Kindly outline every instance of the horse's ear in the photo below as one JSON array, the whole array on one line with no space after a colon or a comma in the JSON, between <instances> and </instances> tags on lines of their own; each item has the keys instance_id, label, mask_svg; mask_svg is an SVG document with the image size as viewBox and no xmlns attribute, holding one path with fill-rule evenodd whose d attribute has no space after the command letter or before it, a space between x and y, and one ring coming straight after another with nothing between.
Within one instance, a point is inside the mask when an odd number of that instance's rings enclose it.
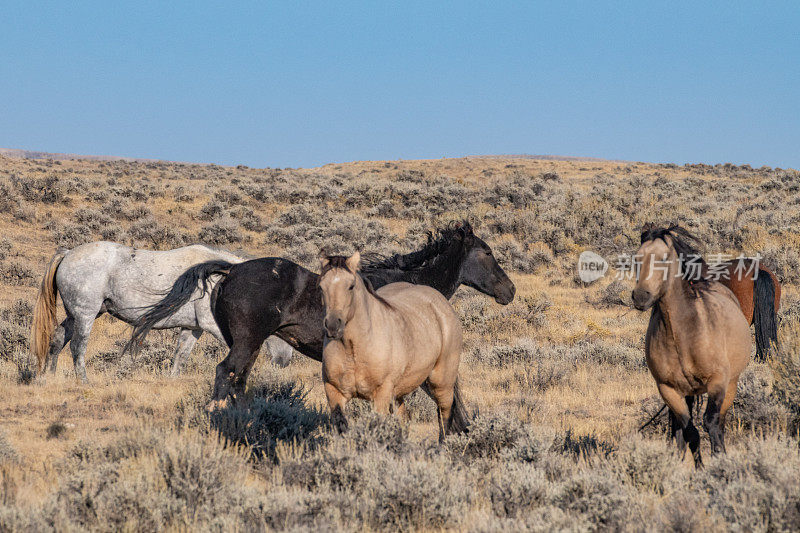
<instances>
[{"instance_id":1,"label":"horse's ear","mask_svg":"<svg viewBox=\"0 0 800 533\"><path fill-rule=\"evenodd\" d=\"M330 262L330 258L329 257L324 249L321 249L319 254L318 256L320 260L321 270L323 270L328 266Z\"/></svg>"},{"instance_id":2,"label":"horse's ear","mask_svg":"<svg viewBox=\"0 0 800 533\"><path fill-rule=\"evenodd\" d=\"M643 244L647 238L648 234L653 230L656 229L656 225L652 222L646 222L641 229L640 238L640 242Z\"/></svg>"},{"instance_id":3,"label":"horse's ear","mask_svg":"<svg viewBox=\"0 0 800 533\"><path fill-rule=\"evenodd\" d=\"M354 273L360 271L361 261L361 255L357 250L354 254L349 257L346 261L346 265L349 270Z\"/></svg>"}]
</instances>

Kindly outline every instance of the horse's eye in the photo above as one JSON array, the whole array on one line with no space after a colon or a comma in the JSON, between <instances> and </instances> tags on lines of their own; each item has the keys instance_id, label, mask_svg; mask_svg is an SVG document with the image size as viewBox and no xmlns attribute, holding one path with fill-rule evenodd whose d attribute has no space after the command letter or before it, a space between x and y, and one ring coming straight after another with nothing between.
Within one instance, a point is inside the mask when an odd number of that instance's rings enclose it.
<instances>
[{"instance_id":1,"label":"horse's eye","mask_svg":"<svg viewBox=\"0 0 800 533\"><path fill-rule=\"evenodd\" d=\"M349 289L351 292L354 288L355 284L352 284L349 288Z\"/></svg>"}]
</instances>

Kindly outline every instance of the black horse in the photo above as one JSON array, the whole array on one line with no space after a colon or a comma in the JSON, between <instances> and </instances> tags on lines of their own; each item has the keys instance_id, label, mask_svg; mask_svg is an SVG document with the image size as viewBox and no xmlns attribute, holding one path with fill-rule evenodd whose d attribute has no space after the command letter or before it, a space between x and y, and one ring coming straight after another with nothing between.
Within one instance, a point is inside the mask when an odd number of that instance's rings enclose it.
<instances>
[{"instance_id":1,"label":"black horse","mask_svg":"<svg viewBox=\"0 0 800 533\"><path fill-rule=\"evenodd\" d=\"M206 278L217 273L226 277L214 287L211 300L213 314L230 349L228 356L218 364L212 402L225 401L229 396L234 400L243 396L246 380L264 341L274 334L302 353L321 362L324 336L323 321L324 312L318 280L320 276L289 260L280 258L262 258L235 264L219 261L211 261L194 266L180 276L169 293L143 315L135 326L129 347L142 340L153 326L170 315L191 299L200 283L206 291ZM463 222L428 235L428 241L421 250L407 254L365 261L360 274L376 289L389 283L401 281L431 286L450 299L460 285L464 284L492 297L504 306L514 299L515 286L493 257L491 248L481 239L475 236L469 223Z\"/></svg>"}]
</instances>

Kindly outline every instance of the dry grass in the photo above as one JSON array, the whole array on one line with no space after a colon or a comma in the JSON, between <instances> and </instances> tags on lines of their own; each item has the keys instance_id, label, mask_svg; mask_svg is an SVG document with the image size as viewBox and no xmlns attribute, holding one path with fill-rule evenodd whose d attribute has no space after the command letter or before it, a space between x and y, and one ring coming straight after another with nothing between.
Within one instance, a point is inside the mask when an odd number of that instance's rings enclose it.
<instances>
[{"instance_id":1,"label":"dry grass","mask_svg":"<svg viewBox=\"0 0 800 533\"><path fill-rule=\"evenodd\" d=\"M255 169L173 164L76 161L51 162L0 158L0 274L0 530L9 529L399 529L728 529L788 529L800 516L796 480L800 472L797 435L798 399L796 332L800 318L797 290L800 236L798 172L725 166L690 166L468 158L452 160L347 163L306 170ZM407 427L368 416L363 406L353 405L354 430L340 438L328 428L318 363L299 356L281 370L260 359L251 380L252 408L207 419L202 410L221 351L213 340L202 339L183 378L169 379L165 372L174 338L161 332L137 362L116 360L117 342L127 334L127 326L105 316L95 325L87 355L91 385L75 384L68 350L62 354L59 375L31 381L25 334L38 280L56 247L103 238L149 248L167 248L200 240L256 255L286 255L313 267L318 249L381 251L412 249L436 225L467 216L495 250L517 286L517 301L505 308L465 288L452 299L467 328L461 379L470 408L481 411L471 434L437 446L432 403L419 394L409 402L413 422ZM647 220L682 222L704 238L711 252L760 253L785 281L782 331L786 357L750 369L740 385L740 397L728 426L729 457L708 460L705 472L695 472L664 444L660 421L642 437L636 429L659 405L641 353L647 317L618 304L631 286L604 280L587 287L575 281L574 268L578 253L590 248L610 258L633 247L640 224Z\"/></svg>"}]
</instances>

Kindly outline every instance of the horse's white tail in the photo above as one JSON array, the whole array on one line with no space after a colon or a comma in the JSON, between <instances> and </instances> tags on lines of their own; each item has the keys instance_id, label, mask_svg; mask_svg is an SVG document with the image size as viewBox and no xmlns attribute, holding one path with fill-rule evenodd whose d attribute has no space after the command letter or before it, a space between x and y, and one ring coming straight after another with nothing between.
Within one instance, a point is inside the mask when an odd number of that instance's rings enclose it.
<instances>
[{"instance_id":1,"label":"horse's white tail","mask_svg":"<svg viewBox=\"0 0 800 533\"><path fill-rule=\"evenodd\" d=\"M55 277L58 268L67 251L59 251L52 258L43 277L34 310L30 339L30 353L38 362L39 373L43 370L50 344L57 320L57 285Z\"/></svg>"}]
</instances>

